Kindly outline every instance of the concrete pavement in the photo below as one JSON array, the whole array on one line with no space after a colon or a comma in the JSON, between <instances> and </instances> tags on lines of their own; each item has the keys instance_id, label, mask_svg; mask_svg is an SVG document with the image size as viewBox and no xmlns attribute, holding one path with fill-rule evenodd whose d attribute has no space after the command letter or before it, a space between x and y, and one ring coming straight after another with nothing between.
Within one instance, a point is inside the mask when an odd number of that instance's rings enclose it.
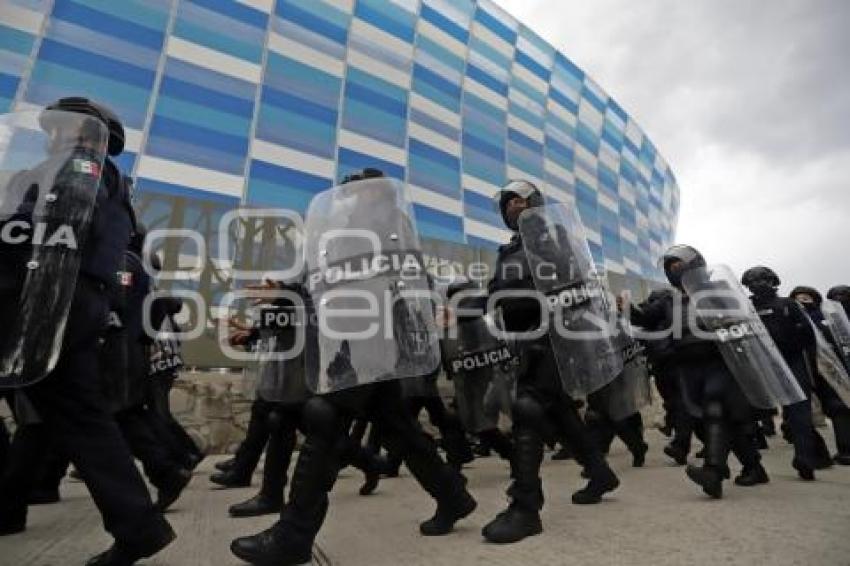
<instances>
[{"instance_id":1,"label":"concrete pavement","mask_svg":"<svg viewBox=\"0 0 850 566\"><path fill-rule=\"evenodd\" d=\"M799 481L790 465L792 449L780 439L771 439L772 449L763 454L772 481L766 486L739 488L727 481L725 498L721 501L709 500L685 478L683 468L673 466L661 452L665 439L653 429L648 435L651 448L645 469L631 469L629 454L616 442L610 460L623 481L621 487L598 506L581 507L570 504L570 494L583 484L575 462L549 462L549 453L543 470L547 502L543 513L544 533L515 545L499 546L484 543L479 529L504 508L508 466L495 458L480 459L465 469L470 489L479 502L479 509L447 537L425 538L418 535L418 523L431 515L435 505L406 472L398 479L383 480L375 495L363 498L356 493L363 477L354 469L344 471L334 490L328 520L319 537L319 563L350 566L486 565L491 566L522 564L547 565L668 566L697 565L850 566L850 467L838 467L818 473L818 482ZM188 490L168 515L180 538L147 564L161 566L235 566L241 563L227 549L235 536L255 533L273 523L274 518L228 519L226 508L255 494L259 478L251 489L214 490L207 479L213 460L205 461ZM86 558L106 548L110 542L82 483L70 481L64 484L62 504L31 508L28 532L22 535L0 538L0 564L7 566L83 565ZM832 431L820 429L826 437Z\"/></svg>"}]
</instances>

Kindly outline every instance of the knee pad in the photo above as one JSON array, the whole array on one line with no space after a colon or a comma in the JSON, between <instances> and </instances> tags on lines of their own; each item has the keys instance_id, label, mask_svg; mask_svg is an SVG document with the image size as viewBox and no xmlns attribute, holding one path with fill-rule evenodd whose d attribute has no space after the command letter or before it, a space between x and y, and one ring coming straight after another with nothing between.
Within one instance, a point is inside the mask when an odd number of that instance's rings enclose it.
<instances>
[{"instance_id":1,"label":"knee pad","mask_svg":"<svg viewBox=\"0 0 850 566\"><path fill-rule=\"evenodd\" d=\"M535 399L528 395L522 395L516 399L512 407L513 420L516 424L538 428L542 425L545 418L545 411L541 404Z\"/></svg>"},{"instance_id":2,"label":"knee pad","mask_svg":"<svg viewBox=\"0 0 850 566\"><path fill-rule=\"evenodd\" d=\"M333 404L321 397L313 397L306 402L303 411L302 419L305 435L316 435L326 438L330 438L334 436L341 422L339 411Z\"/></svg>"}]
</instances>

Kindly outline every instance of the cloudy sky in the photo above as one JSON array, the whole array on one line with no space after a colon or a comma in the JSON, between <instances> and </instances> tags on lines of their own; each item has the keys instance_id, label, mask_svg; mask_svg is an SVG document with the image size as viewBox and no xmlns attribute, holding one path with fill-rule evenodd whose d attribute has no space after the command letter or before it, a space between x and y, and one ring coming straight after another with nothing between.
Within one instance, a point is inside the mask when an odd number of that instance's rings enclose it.
<instances>
[{"instance_id":1,"label":"cloudy sky","mask_svg":"<svg viewBox=\"0 0 850 566\"><path fill-rule=\"evenodd\" d=\"M824 290L837 283L850 284L850 63L850 0L496 0L502 6L583 68L639 122L675 171L683 196L677 240L699 247L711 262L729 263L738 273L755 264L771 265L782 278L785 292L797 284L810 284Z\"/></svg>"}]
</instances>

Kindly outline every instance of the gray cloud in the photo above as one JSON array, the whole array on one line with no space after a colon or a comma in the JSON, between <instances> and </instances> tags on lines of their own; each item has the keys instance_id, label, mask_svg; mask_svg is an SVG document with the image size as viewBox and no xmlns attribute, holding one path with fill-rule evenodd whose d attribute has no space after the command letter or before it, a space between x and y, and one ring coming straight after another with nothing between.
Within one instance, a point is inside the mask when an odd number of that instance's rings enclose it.
<instances>
[{"instance_id":1,"label":"gray cloud","mask_svg":"<svg viewBox=\"0 0 850 566\"><path fill-rule=\"evenodd\" d=\"M850 50L850 3L843 0L693 0L686 2L674 0L597 0L593 2L554 0L499 0L500 4L585 69L605 89L640 123L674 169L683 194L678 238L702 248L711 261L725 262L740 270L758 263L774 266L789 286L803 281L824 288L850 279L843 245L850 240L850 76L846 55Z\"/></svg>"}]
</instances>

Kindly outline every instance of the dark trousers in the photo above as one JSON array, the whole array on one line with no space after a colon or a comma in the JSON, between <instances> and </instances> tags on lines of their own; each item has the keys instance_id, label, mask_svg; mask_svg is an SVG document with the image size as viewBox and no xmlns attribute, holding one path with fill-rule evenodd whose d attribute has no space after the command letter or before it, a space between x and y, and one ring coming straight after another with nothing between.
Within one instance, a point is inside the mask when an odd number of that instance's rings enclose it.
<instances>
[{"instance_id":1,"label":"dark trousers","mask_svg":"<svg viewBox=\"0 0 850 566\"><path fill-rule=\"evenodd\" d=\"M585 422L589 433L599 450L604 453L608 453L611 444L616 436L621 440L632 454L640 454L645 452L647 446L644 440L642 415L638 412L620 421L614 421L603 413L592 410L585 413Z\"/></svg>"},{"instance_id":2,"label":"dark trousers","mask_svg":"<svg viewBox=\"0 0 850 566\"><path fill-rule=\"evenodd\" d=\"M288 471L297 438L297 431L301 424L303 404L295 405L281 405L271 411L268 418L269 438L265 452L266 456L264 465L260 494L270 500L283 502Z\"/></svg>"},{"instance_id":3,"label":"dark trousers","mask_svg":"<svg viewBox=\"0 0 850 566\"><path fill-rule=\"evenodd\" d=\"M418 396L405 399L405 404L408 411L413 418L418 423L419 414L423 409L427 412L430 422L439 430L447 461L455 466L459 466L473 459L473 455L464 431L458 418L448 412L441 398L437 396ZM392 466L397 468L401 462L401 456L388 451L388 461Z\"/></svg>"},{"instance_id":4,"label":"dark trousers","mask_svg":"<svg viewBox=\"0 0 850 566\"><path fill-rule=\"evenodd\" d=\"M724 473L728 472L728 455L731 449L746 469L759 464L761 459L754 441L757 428L754 412L721 357L696 360L690 360L679 367L682 390L687 407L696 413L692 416L699 417L705 453L705 465L716 468Z\"/></svg>"},{"instance_id":5,"label":"dark trousers","mask_svg":"<svg viewBox=\"0 0 850 566\"><path fill-rule=\"evenodd\" d=\"M105 528L121 543L129 546L157 537L168 527L163 518L154 508L146 486L134 464L132 456L113 417L107 412L98 377L97 345L98 335L107 314L106 298L101 290L81 279L72 305L63 351L53 372L38 383L27 388L27 395L43 421L28 441L27 454L37 453L47 445L48 439L55 441L59 449L69 457L82 476L103 518ZM17 480L26 485L18 485L7 476L0 484L0 512L20 513L25 504L33 480L17 474ZM34 469L25 463L18 463L24 474Z\"/></svg>"},{"instance_id":6,"label":"dark trousers","mask_svg":"<svg viewBox=\"0 0 850 566\"><path fill-rule=\"evenodd\" d=\"M269 415L275 409L275 404L261 399L257 399L252 403L249 423L245 438L236 451L234 469L238 474L248 476L252 475L257 466L270 437L270 430L268 426Z\"/></svg>"},{"instance_id":7,"label":"dark trousers","mask_svg":"<svg viewBox=\"0 0 850 566\"><path fill-rule=\"evenodd\" d=\"M159 489L167 488L179 481L182 464L174 459L162 439L157 433L154 425L155 417L145 406L137 406L116 413L115 419L132 453L142 464L144 472L152 484Z\"/></svg>"},{"instance_id":8,"label":"dark trousers","mask_svg":"<svg viewBox=\"0 0 850 566\"><path fill-rule=\"evenodd\" d=\"M685 453L690 452L694 425L692 417L685 404L678 373L667 366L653 367L656 387L662 397L666 413L665 420L673 429L673 437L670 444Z\"/></svg>"},{"instance_id":9,"label":"dark trousers","mask_svg":"<svg viewBox=\"0 0 850 566\"><path fill-rule=\"evenodd\" d=\"M196 461L204 456L192 438L172 414L170 407L170 393L175 378L161 377L151 380L148 387L146 403L155 420L152 424L156 429L157 435L165 441L172 457L188 468Z\"/></svg>"},{"instance_id":10,"label":"dark trousers","mask_svg":"<svg viewBox=\"0 0 850 566\"><path fill-rule=\"evenodd\" d=\"M844 456L850 456L850 409L841 399L832 387L819 374L815 378L815 386L814 390L820 401L824 414L832 420L833 427L838 454Z\"/></svg>"},{"instance_id":11,"label":"dark trousers","mask_svg":"<svg viewBox=\"0 0 850 566\"><path fill-rule=\"evenodd\" d=\"M280 520L275 527L275 532L280 536L303 548L309 548L323 523L328 507L328 495L334 484L343 461L345 447L353 418L358 416L367 418L380 432L382 441L391 453L400 454L406 465L420 485L437 501L451 505L465 492L465 481L459 473L440 459L434 443L422 430L407 411L402 399L398 381L388 381L312 398L305 404L303 422L305 437L294 472L288 501L282 510Z\"/></svg>"},{"instance_id":12,"label":"dark trousers","mask_svg":"<svg viewBox=\"0 0 850 566\"><path fill-rule=\"evenodd\" d=\"M523 367L518 379L517 398L512 408L514 440L514 456L511 463L513 481L507 493L518 506L536 511L542 508L544 501L540 468L542 464L544 441L557 439L565 441L573 451L577 462L583 466L592 477L601 468L606 467L603 455L594 442L579 414L575 402L563 391L554 355L548 344L535 343L527 346L523 354Z\"/></svg>"}]
</instances>

